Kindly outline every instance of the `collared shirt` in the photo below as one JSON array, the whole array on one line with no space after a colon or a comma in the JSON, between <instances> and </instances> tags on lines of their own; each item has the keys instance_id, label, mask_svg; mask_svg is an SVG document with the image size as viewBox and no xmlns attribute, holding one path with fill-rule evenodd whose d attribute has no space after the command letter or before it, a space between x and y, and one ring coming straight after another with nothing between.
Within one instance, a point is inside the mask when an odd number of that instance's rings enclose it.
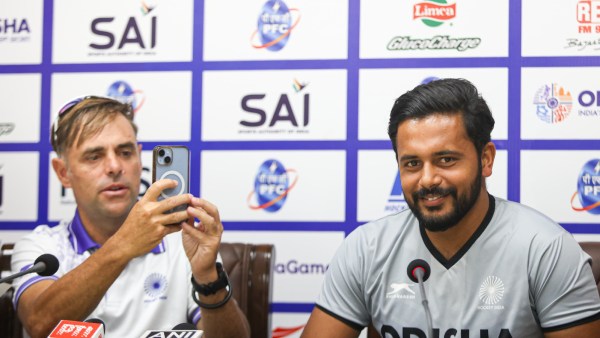
<instances>
[{"instance_id":1,"label":"collared shirt","mask_svg":"<svg viewBox=\"0 0 600 338\"><path fill-rule=\"evenodd\" d=\"M183 322L197 323L200 318L200 310L191 297L192 287L190 282L191 268L182 245L181 233L177 232L166 236L160 244L149 253L131 260L111 286L88 318L98 318L104 321L106 328L106 335L112 337L138 337L146 330L153 329L167 330ZM32 233L25 236L15 246L11 261L13 271L21 271L30 267L39 255L47 253L55 255L60 263L58 271L53 276L26 275L14 281L13 285L16 291L13 301L16 309L20 297L28 287L42 280L56 280L75 268L101 246L93 241L84 228L77 211L75 217L69 222L64 221L53 227L42 225L36 227Z\"/></svg>"}]
</instances>

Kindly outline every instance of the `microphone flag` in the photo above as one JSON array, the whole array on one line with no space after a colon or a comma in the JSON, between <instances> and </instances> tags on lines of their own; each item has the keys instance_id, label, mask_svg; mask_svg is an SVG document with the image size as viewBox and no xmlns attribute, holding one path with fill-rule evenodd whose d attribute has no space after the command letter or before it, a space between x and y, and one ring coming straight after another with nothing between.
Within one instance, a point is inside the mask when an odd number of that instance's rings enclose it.
<instances>
[{"instance_id":1,"label":"microphone flag","mask_svg":"<svg viewBox=\"0 0 600 338\"><path fill-rule=\"evenodd\" d=\"M102 323L90 322L83 322L67 320L61 320L47 338L67 338L65 337L74 338L104 338L104 329Z\"/></svg>"}]
</instances>

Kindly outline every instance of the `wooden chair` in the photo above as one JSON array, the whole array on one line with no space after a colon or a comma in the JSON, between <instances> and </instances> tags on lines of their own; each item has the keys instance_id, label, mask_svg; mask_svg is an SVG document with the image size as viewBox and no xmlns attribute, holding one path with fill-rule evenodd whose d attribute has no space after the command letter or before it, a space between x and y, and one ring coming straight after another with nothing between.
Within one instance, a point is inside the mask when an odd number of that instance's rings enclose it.
<instances>
[{"instance_id":1,"label":"wooden chair","mask_svg":"<svg viewBox=\"0 0 600 338\"><path fill-rule=\"evenodd\" d=\"M251 338L266 338L271 337L271 311L270 306L272 294L272 286L275 258L275 250L273 245L267 244L221 243L220 252L224 267L228 274L233 290L233 296L248 319L251 327ZM7 338L22 338L22 326L12 305L13 288L0 297L0 337ZM10 271L10 260L12 252L13 243L2 244L0 255L0 271Z\"/></svg>"}]
</instances>

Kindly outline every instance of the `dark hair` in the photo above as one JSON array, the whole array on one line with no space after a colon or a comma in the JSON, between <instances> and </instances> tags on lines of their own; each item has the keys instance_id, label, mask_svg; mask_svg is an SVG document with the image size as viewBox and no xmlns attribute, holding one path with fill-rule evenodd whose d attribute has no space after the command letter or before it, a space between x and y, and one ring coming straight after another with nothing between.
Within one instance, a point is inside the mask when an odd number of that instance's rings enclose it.
<instances>
[{"instance_id":1,"label":"dark hair","mask_svg":"<svg viewBox=\"0 0 600 338\"><path fill-rule=\"evenodd\" d=\"M472 141L478 153L481 154L483 148L491 139L491 132L494 126L494 119L488 106L473 84L464 79L456 79L448 78L433 81L420 85L400 96L395 102L390 114L388 133L397 157L396 138L399 124L408 119L420 119L435 114L462 114L464 126L468 136Z\"/></svg>"}]
</instances>

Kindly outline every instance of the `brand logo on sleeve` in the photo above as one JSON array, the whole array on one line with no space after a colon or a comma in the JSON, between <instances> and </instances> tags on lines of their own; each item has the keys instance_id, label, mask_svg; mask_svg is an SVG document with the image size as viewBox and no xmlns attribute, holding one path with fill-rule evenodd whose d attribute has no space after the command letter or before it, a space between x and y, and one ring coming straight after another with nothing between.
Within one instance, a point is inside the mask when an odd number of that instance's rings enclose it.
<instances>
[{"instance_id":1,"label":"brand logo on sleeve","mask_svg":"<svg viewBox=\"0 0 600 338\"><path fill-rule=\"evenodd\" d=\"M416 294L412 287L416 285L413 283L409 284L404 282L398 283L391 283L389 287L390 291L386 293L386 298L391 299L416 299Z\"/></svg>"}]
</instances>

